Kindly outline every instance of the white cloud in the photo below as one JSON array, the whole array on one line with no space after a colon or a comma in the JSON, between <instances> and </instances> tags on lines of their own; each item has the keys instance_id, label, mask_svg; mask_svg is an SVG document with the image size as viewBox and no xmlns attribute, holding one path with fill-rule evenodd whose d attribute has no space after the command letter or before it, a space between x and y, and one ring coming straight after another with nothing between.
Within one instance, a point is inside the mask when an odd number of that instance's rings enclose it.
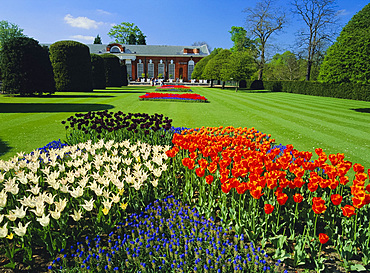
<instances>
[{"instance_id":1,"label":"white cloud","mask_svg":"<svg viewBox=\"0 0 370 273\"><path fill-rule=\"evenodd\" d=\"M71 14L67 14L64 18L64 21L68 24L73 27L88 29L95 28L93 29L97 29L99 25L105 24L102 22L98 22L94 20L90 19L86 17L78 17L74 18Z\"/></svg>"},{"instance_id":2,"label":"white cloud","mask_svg":"<svg viewBox=\"0 0 370 273\"><path fill-rule=\"evenodd\" d=\"M91 36L75 35L73 36L71 36L69 37L77 40L82 40L92 42L94 41L95 37Z\"/></svg>"},{"instance_id":3,"label":"white cloud","mask_svg":"<svg viewBox=\"0 0 370 273\"><path fill-rule=\"evenodd\" d=\"M345 9L343 9L338 11L337 11L336 15L339 16L345 16L351 13L349 12Z\"/></svg>"},{"instance_id":4,"label":"white cloud","mask_svg":"<svg viewBox=\"0 0 370 273\"><path fill-rule=\"evenodd\" d=\"M113 14L109 12L101 9L97 9L97 12L101 14L107 15L111 15Z\"/></svg>"}]
</instances>

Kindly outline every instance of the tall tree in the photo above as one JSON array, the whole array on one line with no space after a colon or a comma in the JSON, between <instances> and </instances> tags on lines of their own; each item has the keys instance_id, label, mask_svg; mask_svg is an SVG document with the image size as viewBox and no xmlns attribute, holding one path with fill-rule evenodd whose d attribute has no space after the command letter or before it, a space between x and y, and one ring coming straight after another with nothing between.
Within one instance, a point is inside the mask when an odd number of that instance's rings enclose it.
<instances>
[{"instance_id":1,"label":"tall tree","mask_svg":"<svg viewBox=\"0 0 370 273\"><path fill-rule=\"evenodd\" d=\"M137 44L140 45L146 45L146 38L145 40L146 36L142 33L138 33L140 34L136 37L137 39Z\"/></svg>"},{"instance_id":2,"label":"tall tree","mask_svg":"<svg viewBox=\"0 0 370 273\"><path fill-rule=\"evenodd\" d=\"M213 80L222 80L221 71L223 67L228 61L231 54L231 51L227 49L223 49L208 62L204 69L202 76L206 79L210 79L211 81L211 87L213 87Z\"/></svg>"},{"instance_id":3,"label":"tall tree","mask_svg":"<svg viewBox=\"0 0 370 273\"><path fill-rule=\"evenodd\" d=\"M234 43L234 45L230 50L234 52L243 51L247 49L251 49L252 51L256 51L257 49L256 45L256 41L253 40L247 37L247 31L242 27L240 27L232 26L231 31L228 32L231 34L231 39Z\"/></svg>"},{"instance_id":4,"label":"tall tree","mask_svg":"<svg viewBox=\"0 0 370 273\"><path fill-rule=\"evenodd\" d=\"M128 42L128 44L131 45L135 45L137 44L137 40L135 35L132 33L129 35Z\"/></svg>"},{"instance_id":5,"label":"tall tree","mask_svg":"<svg viewBox=\"0 0 370 273\"><path fill-rule=\"evenodd\" d=\"M274 0L262 0L258 2L254 8L248 8L243 11L247 14L246 23L247 31L251 32L253 38L254 36L259 44L259 55L258 66L259 68L258 79L262 80L263 76L263 72L266 61L266 50L267 42L271 35L282 29L286 21L285 18L285 13L274 6Z\"/></svg>"},{"instance_id":6,"label":"tall tree","mask_svg":"<svg viewBox=\"0 0 370 273\"><path fill-rule=\"evenodd\" d=\"M287 51L282 54L275 54L270 62L267 63L265 68L265 78L268 80L300 80L304 79L305 73L304 68L306 61L298 58L295 54L289 51Z\"/></svg>"},{"instance_id":7,"label":"tall tree","mask_svg":"<svg viewBox=\"0 0 370 273\"><path fill-rule=\"evenodd\" d=\"M329 41L335 34L332 28L335 26L337 15L335 8L336 0L293 0L292 4L294 8L294 12L299 15L307 26L304 30L300 31L298 35L299 40L306 51L307 64L306 81L311 80L311 71L314 59L325 42Z\"/></svg>"},{"instance_id":8,"label":"tall tree","mask_svg":"<svg viewBox=\"0 0 370 273\"><path fill-rule=\"evenodd\" d=\"M217 55L222 49L220 48L215 48L210 55L207 56L203 58L198 62L196 64L193 71L192 76L191 74L192 79L203 79L203 73L204 69L209 61Z\"/></svg>"},{"instance_id":9,"label":"tall tree","mask_svg":"<svg viewBox=\"0 0 370 273\"><path fill-rule=\"evenodd\" d=\"M99 33L96 38L94 40L93 44L102 44L102 41L100 35L99 37Z\"/></svg>"},{"instance_id":10,"label":"tall tree","mask_svg":"<svg viewBox=\"0 0 370 273\"><path fill-rule=\"evenodd\" d=\"M256 72L256 65L251 50L245 50L233 52L230 56L228 60L222 67L221 72L220 71L221 76L220 76L223 81L227 81L232 80L238 82L245 80L250 79L252 75Z\"/></svg>"},{"instance_id":11,"label":"tall tree","mask_svg":"<svg viewBox=\"0 0 370 273\"><path fill-rule=\"evenodd\" d=\"M127 44L129 44L130 40L130 35L132 34L135 36L136 40L144 38L144 42L145 41L145 37L141 30L133 23L126 22L122 22L121 24L113 26L108 33L108 37L114 38L116 43Z\"/></svg>"},{"instance_id":12,"label":"tall tree","mask_svg":"<svg viewBox=\"0 0 370 273\"><path fill-rule=\"evenodd\" d=\"M211 54L212 50L212 49L207 42L203 41L198 41L196 42L195 42L191 45L194 46L199 46L206 45L208 49L208 50Z\"/></svg>"},{"instance_id":13,"label":"tall tree","mask_svg":"<svg viewBox=\"0 0 370 273\"><path fill-rule=\"evenodd\" d=\"M25 35L23 33L23 29L19 28L19 26L15 24L11 23L7 21L0 21L0 51L3 43L12 38L21 37L25 37Z\"/></svg>"},{"instance_id":14,"label":"tall tree","mask_svg":"<svg viewBox=\"0 0 370 273\"><path fill-rule=\"evenodd\" d=\"M368 4L351 19L343 29L335 42L328 50L320 70L319 80L331 83L356 82L354 83L370 84L370 26L369 22L370 14L370 4Z\"/></svg>"}]
</instances>

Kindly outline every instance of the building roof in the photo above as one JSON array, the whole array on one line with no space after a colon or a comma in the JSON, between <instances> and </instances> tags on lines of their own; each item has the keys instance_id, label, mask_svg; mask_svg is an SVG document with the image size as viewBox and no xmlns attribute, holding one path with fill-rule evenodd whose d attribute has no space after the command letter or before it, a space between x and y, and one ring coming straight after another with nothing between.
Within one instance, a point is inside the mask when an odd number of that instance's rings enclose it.
<instances>
[{"instance_id":1,"label":"building roof","mask_svg":"<svg viewBox=\"0 0 370 273\"><path fill-rule=\"evenodd\" d=\"M116 53L118 55L148 56L200 56L204 57L210 54L207 45L197 46L180 46L158 45L127 45L121 44L125 49L125 51L121 53ZM107 48L111 44L85 44L90 48L90 53L99 54L108 53ZM183 53L187 51L183 49L186 49L199 49L199 53L193 53L195 52L187 53ZM49 47L52 44L41 44Z\"/></svg>"},{"instance_id":2,"label":"building roof","mask_svg":"<svg viewBox=\"0 0 370 273\"><path fill-rule=\"evenodd\" d=\"M184 53L184 49L199 49L199 54L195 54L197 55L206 56L210 54L206 45L198 46L180 46L158 45L122 45L125 49L124 54L132 54L146 56L171 56L196 55L193 53ZM86 45L90 48L90 53L97 53L95 54L103 53L107 53L106 49L108 46L108 44L90 44Z\"/></svg>"}]
</instances>

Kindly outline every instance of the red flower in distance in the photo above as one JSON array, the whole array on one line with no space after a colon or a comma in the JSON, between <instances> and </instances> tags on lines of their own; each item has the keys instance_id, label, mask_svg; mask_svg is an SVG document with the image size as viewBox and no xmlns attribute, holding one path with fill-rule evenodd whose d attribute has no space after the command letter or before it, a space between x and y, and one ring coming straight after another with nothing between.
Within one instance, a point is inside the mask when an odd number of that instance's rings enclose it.
<instances>
[{"instance_id":1,"label":"red flower in distance","mask_svg":"<svg viewBox=\"0 0 370 273\"><path fill-rule=\"evenodd\" d=\"M325 201L320 197L313 197L312 202L313 203L312 206L313 211L317 214L320 214L326 211L327 207L325 205Z\"/></svg>"},{"instance_id":2,"label":"red flower in distance","mask_svg":"<svg viewBox=\"0 0 370 273\"><path fill-rule=\"evenodd\" d=\"M355 163L353 166L353 168L356 173L360 172L364 172L365 168L360 164L359 163Z\"/></svg>"},{"instance_id":3,"label":"red flower in distance","mask_svg":"<svg viewBox=\"0 0 370 273\"><path fill-rule=\"evenodd\" d=\"M339 194L334 194L332 195L331 196L331 200L333 204L337 206L338 205L342 202L343 197Z\"/></svg>"},{"instance_id":4,"label":"red flower in distance","mask_svg":"<svg viewBox=\"0 0 370 273\"><path fill-rule=\"evenodd\" d=\"M199 177L203 177L205 174L205 169L204 169L200 167L196 169L196 175Z\"/></svg>"},{"instance_id":5,"label":"red flower in distance","mask_svg":"<svg viewBox=\"0 0 370 273\"><path fill-rule=\"evenodd\" d=\"M293 196L294 201L297 203L301 203L303 200L303 196L301 194L297 193Z\"/></svg>"},{"instance_id":6,"label":"red flower in distance","mask_svg":"<svg viewBox=\"0 0 370 273\"><path fill-rule=\"evenodd\" d=\"M329 236L327 234L321 233L319 235L319 240L321 244L324 244L328 242L329 240Z\"/></svg>"},{"instance_id":7,"label":"red flower in distance","mask_svg":"<svg viewBox=\"0 0 370 273\"><path fill-rule=\"evenodd\" d=\"M271 214L273 211L274 210L274 206L270 204L265 204L264 206L264 210L266 214Z\"/></svg>"},{"instance_id":8,"label":"red flower in distance","mask_svg":"<svg viewBox=\"0 0 370 273\"><path fill-rule=\"evenodd\" d=\"M341 208L343 212L343 215L349 218L350 216L351 218L351 216L356 214L355 212L355 208L353 206L349 205L345 205L345 206Z\"/></svg>"}]
</instances>

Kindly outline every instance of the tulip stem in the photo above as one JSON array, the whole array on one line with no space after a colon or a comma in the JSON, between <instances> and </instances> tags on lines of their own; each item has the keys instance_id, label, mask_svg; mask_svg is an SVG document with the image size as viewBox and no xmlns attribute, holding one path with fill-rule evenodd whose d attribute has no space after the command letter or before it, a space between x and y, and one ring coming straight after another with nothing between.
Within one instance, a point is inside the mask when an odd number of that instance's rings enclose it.
<instances>
[{"instance_id":1,"label":"tulip stem","mask_svg":"<svg viewBox=\"0 0 370 273\"><path fill-rule=\"evenodd\" d=\"M318 214L316 214L314 226L314 237L316 237L317 231L316 233L316 228L318 216Z\"/></svg>"}]
</instances>

